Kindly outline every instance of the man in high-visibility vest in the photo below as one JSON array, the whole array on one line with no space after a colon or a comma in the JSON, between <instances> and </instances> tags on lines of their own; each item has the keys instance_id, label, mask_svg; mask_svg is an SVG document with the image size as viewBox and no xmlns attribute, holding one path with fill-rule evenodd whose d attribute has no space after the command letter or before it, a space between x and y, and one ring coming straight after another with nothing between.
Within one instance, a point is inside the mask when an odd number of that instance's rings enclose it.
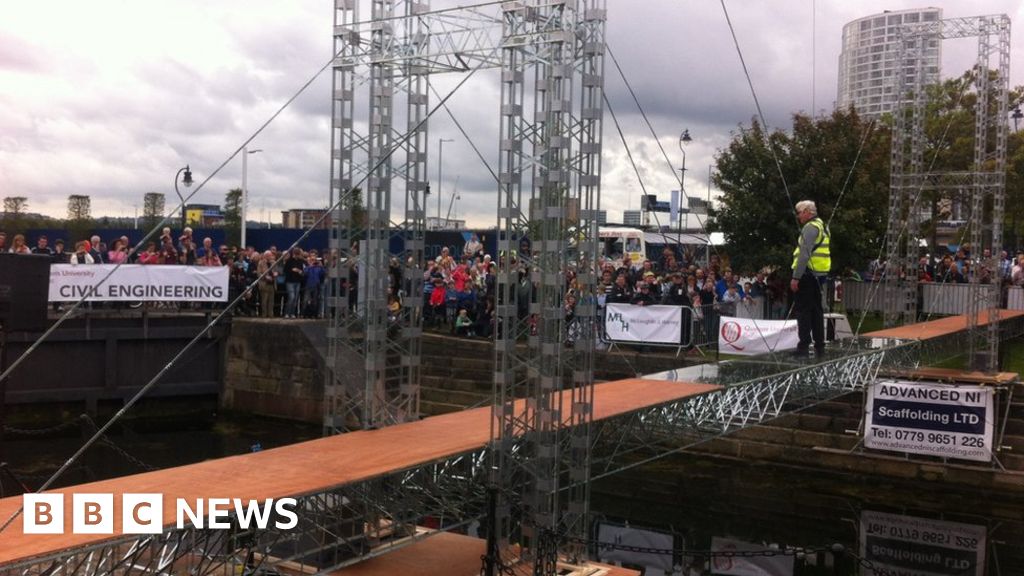
<instances>
[{"instance_id":1,"label":"man in high-visibility vest","mask_svg":"<svg viewBox=\"0 0 1024 576\"><path fill-rule=\"evenodd\" d=\"M793 272L790 288L794 295L794 307L798 325L799 342L796 354L802 356L808 355L813 336L815 352L820 356L825 350L824 317L822 302L822 287L831 269L830 246L830 235L823 222L817 215L815 202L806 200L797 203L795 207L802 230L793 254L792 268Z\"/></svg>"}]
</instances>

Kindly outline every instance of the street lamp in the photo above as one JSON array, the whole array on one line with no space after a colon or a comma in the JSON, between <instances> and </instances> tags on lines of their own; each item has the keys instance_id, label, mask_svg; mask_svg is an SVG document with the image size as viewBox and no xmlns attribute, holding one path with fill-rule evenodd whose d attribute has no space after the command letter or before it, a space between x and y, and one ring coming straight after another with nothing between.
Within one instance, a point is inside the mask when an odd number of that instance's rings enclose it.
<instances>
[{"instance_id":1,"label":"street lamp","mask_svg":"<svg viewBox=\"0 0 1024 576\"><path fill-rule=\"evenodd\" d=\"M241 222L240 229L240 248L245 249L246 243L246 228L247 206L248 195L247 190L247 161L248 155L258 153L263 151L262 149L248 150L247 146L243 146L242 169L242 191L240 215Z\"/></svg>"},{"instance_id":2,"label":"street lamp","mask_svg":"<svg viewBox=\"0 0 1024 576\"><path fill-rule=\"evenodd\" d=\"M692 141L688 129L684 129L679 138L679 147L682 154L682 160L680 180L680 208L685 197L686 197L684 187L686 155L686 151L684 145ZM681 208L677 216L681 221L683 212ZM677 226L681 227L681 223L682 222L677 222Z\"/></svg>"},{"instance_id":3,"label":"street lamp","mask_svg":"<svg viewBox=\"0 0 1024 576\"><path fill-rule=\"evenodd\" d=\"M180 200L181 204L181 227L183 230L186 226L186 215L185 200L182 196L178 188L179 177L186 188L190 187L193 183L192 174L188 164L177 172L174 181L174 189ZM182 178L182 173L184 173L184 177Z\"/></svg>"},{"instance_id":4,"label":"street lamp","mask_svg":"<svg viewBox=\"0 0 1024 576\"><path fill-rule=\"evenodd\" d=\"M1013 110L1011 117L1014 121L1014 131L1017 132L1019 128L1018 127L1019 120L1024 117L1024 113L1022 113L1020 105L1017 105Z\"/></svg>"},{"instance_id":5,"label":"street lamp","mask_svg":"<svg viewBox=\"0 0 1024 576\"><path fill-rule=\"evenodd\" d=\"M438 222L437 224L440 229L441 216L442 184L443 164L442 166L443 154L443 143L448 142L453 142L453 139L443 139L439 139L439 149L438 172L438 184L437 189L438 209L437 214Z\"/></svg>"}]
</instances>

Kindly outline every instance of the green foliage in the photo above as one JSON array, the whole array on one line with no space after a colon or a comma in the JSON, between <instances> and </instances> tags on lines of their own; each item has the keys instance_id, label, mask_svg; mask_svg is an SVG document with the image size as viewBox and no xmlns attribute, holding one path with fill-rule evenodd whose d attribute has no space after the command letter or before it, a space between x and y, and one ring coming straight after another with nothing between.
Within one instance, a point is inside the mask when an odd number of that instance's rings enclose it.
<instances>
[{"instance_id":1,"label":"green foliage","mask_svg":"<svg viewBox=\"0 0 1024 576\"><path fill-rule=\"evenodd\" d=\"M226 243L230 245L237 245L240 241L241 229L242 188L233 188L226 194L223 208L225 237Z\"/></svg>"},{"instance_id":2,"label":"green foliage","mask_svg":"<svg viewBox=\"0 0 1024 576\"><path fill-rule=\"evenodd\" d=\"M815 119L796 114L790 132L778 130L768 135L789 189L788 197L761 126L754 120L749 128L741 126L730 145L718 155L715 182L723 192L721 208L712 215L711 228L726 233L726 250L735 268L749 271L768 265L788 269L798 228L792 204L803 199L815 200L824 221L831 219L833 272L840 272L848 266L858 269L881 253L887 219L891 141L891 118L887 117L878 122L863 121L852 111L835 111L831 116ZM976 71L972 70L929 88L924 128L925 143L922 169L927 172L974 171L975 106L977 101L974 85ZM1024 136L1011 123L1008 140L1004 247L1017 248L1024 231ZM930 239L933 251L937 243L936 223L950 217L950 193L924 191L920 206L930 210L931 218L922 223L922 235ZM1010 91L1010 110L1024 103L1024 86ZM988 99L993 114L998 109L995 97ZM851 179L840 199L846 177ZM995 131L989 129L989 138L995 139ZM854 162L863 139L860 157ZM991 170L993 166L981 166L980 170Z\"/></svg>"},{"instance_id":3,"label":"green foliage","mask_svg":"<svg viewBox=\"0 0 1024 576\"><path fill-rule=\"evenodd\" d=\"M1019 249L1022 245L1021 239L1024 234L1024 131L1015 131L1015 127L1011 119L1010 128L1010 134L1007 144L1007 170L1006 189L1004 246L1013 249ZM1010 110L1024 105L1024 87L1018 87L1011 92L1010 103Z\"/></svg>"},{"instance_id":4,"label":"green foliage","mask_svg":"<svg viewBox=\"0 0 1024 576\"><path fill-rule=\"evenodd\" d=\"M3 201L4 211L9 214L22 214L27 212L28 202L27 197L17 196L5 197Z\"/></svg>"},{"instance_id":5,"label":"green foliage","mask_svg":"<svg viewBox=\"0 0 1024 576\"><path fill-rule=\"evenodd\" d=\"M153 228L163 219L166 201L164 193L150 192L144 193L143 204L143 212L144 224L147 229Z\"/></svg>"},{"instance_id":6,"label":"green foliage","mask_svg":"<svg viewBox=\"0 0 1024 576\"><path fill-rule=\"evenodd\" d=\"M339 203L340 210L352 210L352 215L353 227L359 231L358 236L364 237L363 231L365 230L367 223L367 216L363 201L361 188L356 187L344 193Z\"/></svg>"},{"instance_id":7,"label":"green foliage","mask_svg":"<svg viewBox=\"0 0 1024 576\"><path fill-rule=\"evenodd\" d=\"M816 119L800 114L794 116L791 134L778 130L770 134L768 143L761 125L755 120L749 128L741 127L728 147L718 155L715 183L723 192L720 208L712 213L711 229L723 232L733 268L743 271L753 271L769 265L789 270L799 229L793 206L798 201L808 199L816 202L821 217L830 224L832 238L833 271L841 271L847 266L858 268L878 253L885 232L889 177L889 130L878 123L862 121L854 111L837 110L830 116ZM773 147L779 159L778 167L768 146ZM788 186L788 195L779 174L780 169Z\"/></svg>"},{"instance_id":8,"label":"green foliage","mask_svg":"<svg viewBox=\"0 0 1024 576\"><path fill-rule=\"evenodd\" d=\"M73 221L85 221L91 219L91 197L86 195L73 194L68 196L68 220Z\"/></svg>"}]
</instances>

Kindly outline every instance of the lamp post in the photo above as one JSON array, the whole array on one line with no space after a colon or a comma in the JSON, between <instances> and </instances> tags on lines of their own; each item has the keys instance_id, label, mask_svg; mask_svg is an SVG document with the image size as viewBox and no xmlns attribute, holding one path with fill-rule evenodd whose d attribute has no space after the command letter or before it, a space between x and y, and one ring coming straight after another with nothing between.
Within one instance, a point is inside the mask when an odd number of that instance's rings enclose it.
<instances>
[{"instance_id":1,"label":"lamp post","mask_svg":"<svg viewBox=\"0 0 1024 576\"><path fill-rule=\"evenodd\" d=\"M192 174L188 164L177 172L174 181L174 189L180 200L181 204L181 225L182 231L186 226L186 217L185 200L182 196L178 188L179 177L186 188L190 187L193 183ZM182 173L184 173L183 179L182 177Z\"/></svg>"},{"instance_id":2,"label":"lamp post","mask_svg":"<svg viewBox=\"0 0 1024 576\"><path fill-rule=\"evenodd\" d=\"M443 144L446 142L453 142L453 139L443 139L439 139L439 149L438 172L438 184L437 189L438 209L437 214L438 222L437 224L440 228L441 216L442 185L443 163Z\"/></svg>"},{"instance_id":3,"label":"lamp post","mask_svg":"<svg viewBox=\"0 0 1024 576\"><path fill-rule=\"evenodd\" d=\"M685 144L693 140L690 136L688 129L684 129L679 138L679 147L682 154L682 162L680 170L680 187L679 210L677 216L678 220L676 223L680 235L676 237L681 237L681 232L683 215L682 204L686 197L684 185L686 156Z\"/></svg>"},{"instance_id":4,"label":"lamp post","mask_svg":"<svg viewBox=\"0 0 1024 576\"><path fill-rule=\"evenodd\" d=\"M248 195L247 190L247 161L248 155L258 153L263 151L262 149L248 150L247 146L243 146L242 169L242 192L240 212L240 217L241 221L240 228L240 248L245 249L246 243L246 228L247 206Z\"/></svg>"},{"instance_id":5,"label":"lamp post","mask_svg":"<svg viewBox=\"0 0 1024 576\"><path fill-rule=\"evenodd\" d=\"M686 155L686 151L684 145L692 141L692 139L689 133L688 129L684 129L679 138L679 147L682 154L682 163L680 171L681 172L680 181L680 203L685 196L684 186ZM680 214L682 214L682 210L680 210Z\"/></svg>"},{"instance_id":6,"label":"lamp post","mask_svg":"<svg viewBox=\"0 0 1024 576\"><path fill-rule=\"evenodd\" d=\"M1011 117L1014 121L1014 132L1017 132L1019 128L1018 125L1020 119L1024 117L1024 113L1022 113L1020 105L1017 105L1013 110Z\"/></svg>"}]
</instances>

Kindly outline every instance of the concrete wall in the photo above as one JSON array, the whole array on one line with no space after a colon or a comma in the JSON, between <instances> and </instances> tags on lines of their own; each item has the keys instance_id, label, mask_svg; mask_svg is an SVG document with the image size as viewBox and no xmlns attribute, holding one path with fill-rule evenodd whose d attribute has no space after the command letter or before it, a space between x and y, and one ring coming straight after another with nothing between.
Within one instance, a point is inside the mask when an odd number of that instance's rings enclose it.
<instances>
[{"instance_id":1,"label":"concrete wall","mask_svg":"<svg viewBox=\"0 0 1024 576\"><path fill-rule=\"evenodd\" d=\"M326 324L321 321L291 321L236 318L228 343L222 406L229 409L314 423L322 423L323 362ZM489 405L492 397L494 351L492 342L484 339L469 339L437 334L425 334L423 341L423 372L421 386L421 411L424 416L440 414L475 406ZM595 374L599 381L635 377L638 371L649 373L680 367L686 363L686 358L675 358L672 353L644 354L623 350L612 353L598 353Z\"/></svg>"},{"instance_id":2,"label":"concrete wall","mask_svg":"<svg viewBox=\"0 0 1024 576\"><path fill-rule=\"evenodd\" d=\"M320 424L323 420L322 396L324 376L321 352L317 349L320 344L315 334L325 332L325 323L321 321L303 320L286 321L245 318L236 318L228 342L224 386L220 404L227 409Z\"/></svg>"}]
</instances>

